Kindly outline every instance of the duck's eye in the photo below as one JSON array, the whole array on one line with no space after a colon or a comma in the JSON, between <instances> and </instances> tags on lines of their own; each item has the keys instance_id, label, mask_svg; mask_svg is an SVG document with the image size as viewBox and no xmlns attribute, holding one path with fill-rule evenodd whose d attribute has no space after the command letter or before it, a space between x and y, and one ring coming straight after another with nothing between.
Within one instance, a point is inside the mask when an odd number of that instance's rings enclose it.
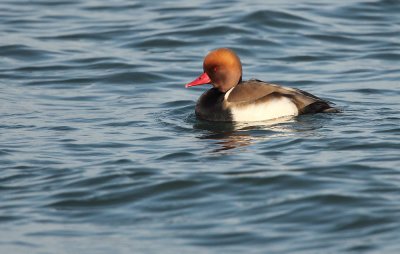
<instances>
[{"instance_id":1,"label":"duck's eye","mask_svg":"<svg viewBox=\"0 0 400 254\"><path fill-rule=\"evenodd\" d=\"M214 67L213 70L215 72L217 72L218 68L216 67Z\"/></svg>"}]
</instances>

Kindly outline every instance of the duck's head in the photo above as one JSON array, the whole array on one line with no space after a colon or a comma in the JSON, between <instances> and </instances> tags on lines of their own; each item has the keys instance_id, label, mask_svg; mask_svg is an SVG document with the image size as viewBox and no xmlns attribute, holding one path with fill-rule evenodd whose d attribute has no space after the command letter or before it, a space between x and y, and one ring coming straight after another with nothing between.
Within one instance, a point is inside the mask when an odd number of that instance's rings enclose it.
<instances>
[{"instance_id":1,"label":"duck's head","mask_svg":"<svg viewBox=\"0 0 400 254\"><path fill-rule=\"evenodd\" d=\"M197 79L185 85L186 88L205 84L212 84L214 88L215 88L224 93L241 82L242 74L242 66L239 58L232 50L225 48L219 48L208 53L203 62L203 67L204 73L200 75Z\"/></svg>"}]
</instances>

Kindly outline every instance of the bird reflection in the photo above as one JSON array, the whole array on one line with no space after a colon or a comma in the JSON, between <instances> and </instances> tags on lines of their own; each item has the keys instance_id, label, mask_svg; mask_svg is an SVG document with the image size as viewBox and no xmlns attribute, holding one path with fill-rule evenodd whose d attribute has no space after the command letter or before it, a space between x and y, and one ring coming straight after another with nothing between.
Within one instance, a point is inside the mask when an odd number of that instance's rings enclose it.
<instances>
[{"instance_id":1,"label":"bird reflection","mask_svg":"<svg viewBox=\"0 0 400 254\"><path fill-rule=\"evenodd\" d=\"M225 151L236 148L248 146L254 142L254 138L250 135L245 133L241 133L229 132L227 133L223 133L206 135L202 137L199 138L204 139L210 139L219 141L216 144L220 146L218 148L213 150L213 152L220 152Z\"/></svg>"},{"instance_id":2,"label":"bird reflection","mask_svg":"<svg viewBox=\"0 0 400 254\"><path fill-rule=\"evenodd\" d=\"M211 152L222 152L237 148L246 147L256 142L263 141L280 136L283 137L291 135L298 131L292 126L298 121L292 117L287 117L285 118L281 118L268 121L258 122L228 123L230 122L217 122L199 121L194 124L194 128L207 131L209 132L198 137L201 139L217 140L216 144L220 146Z\"/></svg>"}]
</instances>

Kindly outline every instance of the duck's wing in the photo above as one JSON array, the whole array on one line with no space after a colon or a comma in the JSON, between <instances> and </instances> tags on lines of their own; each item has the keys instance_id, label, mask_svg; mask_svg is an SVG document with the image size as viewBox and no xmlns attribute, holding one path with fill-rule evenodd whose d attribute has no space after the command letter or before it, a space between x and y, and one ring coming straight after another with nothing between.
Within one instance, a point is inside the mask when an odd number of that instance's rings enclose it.
<instances>
[{"instance_id":1,"label":"duck's wing","mask_svg":"<svg viewBox=\"0 0 400 254\"><path fill-rule=\"evenodd\" d=\"M250 80L242 82L236 86L230 92L227 101L234 103L256 103L284 97L288 98L296 105L298 109L301 114L308 113L328 112L327 110L332 108L329 102L309 93L302 90L278 85L265 82L258 80Z\"/></svg>"}]
</instances>

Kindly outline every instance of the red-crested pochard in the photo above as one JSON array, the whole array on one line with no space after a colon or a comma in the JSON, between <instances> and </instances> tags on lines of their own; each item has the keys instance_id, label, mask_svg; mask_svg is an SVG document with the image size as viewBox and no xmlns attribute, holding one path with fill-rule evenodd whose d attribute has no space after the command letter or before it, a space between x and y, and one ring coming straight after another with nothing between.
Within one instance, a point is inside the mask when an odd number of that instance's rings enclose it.
<instances>
[{"instance_id":1,"label":"red-crested pochard","mask_svg":"<svg viewBox=\"0 0 400 254\"><path fill-rule=\"evenodd\" d=\"M204 59L203 68L204 72L196 79L185 86L186 88L205 84L210 84L214 87L202 94L197 103L195 111L197 117L205 120L216 121L260 121L278 118L288 116L296 116L301 114L327 112L339 112L336 108L330 106L328 101L319 98L307 92L294 88L286 87L268 83L254 79L246 81L242 81L242 66L239 58L232 50L225 48L220 48L210 52Z\"/></svg>"}]
</instances>

